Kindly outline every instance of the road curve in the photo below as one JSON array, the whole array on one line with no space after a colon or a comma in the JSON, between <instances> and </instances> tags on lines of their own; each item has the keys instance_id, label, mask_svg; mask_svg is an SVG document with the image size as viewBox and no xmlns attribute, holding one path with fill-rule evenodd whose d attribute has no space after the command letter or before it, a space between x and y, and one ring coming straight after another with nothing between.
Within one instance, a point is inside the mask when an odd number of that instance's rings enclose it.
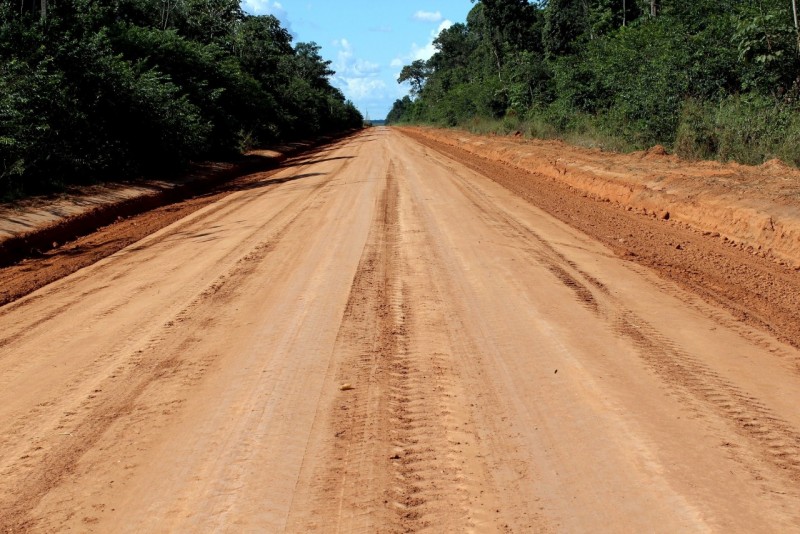
<instances>
[{"instance_id":1,"label":"road curve","mask_svg":"<svg viewBox=\"0 0 800 534\"><path fill-rule=\"evenodd\" d=\"M0 526L7 532L468 532L784 532L800 530L800 351L744 323L554 218L467 166L392 129L376 127L309 156L292 159L280 173L267 175L101 261L0 308Z\"/></svg>"}]
</instances>

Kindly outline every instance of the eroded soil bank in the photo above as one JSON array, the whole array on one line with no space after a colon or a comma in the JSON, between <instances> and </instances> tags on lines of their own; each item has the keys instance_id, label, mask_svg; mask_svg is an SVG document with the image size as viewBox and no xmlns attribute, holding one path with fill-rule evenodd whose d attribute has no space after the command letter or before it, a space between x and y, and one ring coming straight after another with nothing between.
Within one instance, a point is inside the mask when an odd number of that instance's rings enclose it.
<instances>
[{"instance_id":1,"label":"eroded soil bank","mask_svg":"<svg viewBox=\"0 0 800 534\"><path fill-rule=\"evenodd\" d=\"M222 198L230 193L244 189L274 174L282 163L286 167L296 166L324 151L324 147L335 139L325 138L316 143L298 143L275 150L257 150L233 163L209 163L198 166L191 174L173 183L153 180L79 188L73 193L32 199L0 206L0 305L11 302L41 287L94 263Z\"/></svg>"},{"instance_id":2,"label":"eroded soil bank","mask_svg":"<svg viewBox=\"0 0 800 534\"><path fill-rule=\"evenodd\" d=\"M800 268L800 170L789 167L777 160L754 166L706 161L690 162L668 154L660 147L631 154L612 153L572 146L559 141L528 140L516 137L477 136L461 131L421 128L405 128L407 132L461 149L482 158L554 180L572 187L578 192L647 216L682 222L720 239L724 242L777 262Z\"/></svg>"},{"instance_id":3,"label":"eroded soil bank","mask_svg":"<svg viewBox=\"0 0 800 534\"><path fill-rule=\"evenodd\" d=\"M562 143L476 136L456 131L403 127L402 132L417 141L460 162L500 184L536 206L607 245L619 255L653 269L662 276L729 310L736 317L800 348L800 275L793 263L800 258L800 215L800 172L773 164L755 168L709 162L687 163L671 156L646 154L622 155L571 147ZM774 230L755 231L763 220L770 220ZM773 246L780 246L781 258L774 251Z\"/></svg>"}]
</instances>

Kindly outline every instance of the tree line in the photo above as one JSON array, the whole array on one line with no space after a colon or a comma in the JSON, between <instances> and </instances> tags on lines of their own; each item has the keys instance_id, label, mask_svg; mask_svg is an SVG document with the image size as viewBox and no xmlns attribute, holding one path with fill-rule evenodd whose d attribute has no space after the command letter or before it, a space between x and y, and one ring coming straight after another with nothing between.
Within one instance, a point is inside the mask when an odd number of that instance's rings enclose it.
<instances>
[{"instance_id":1,"label":"tree line","mask_svg":"<svg viewBox=\"0 0 800 534\"><path fill-rule=\"evenodd\" d=\"M228 157L256 145L306 138L362 126L361 113L328 81L333 72L315 43L294 43L291 35L274 16L254 16L244 13L238 0L12 0L0 3L0 197L31 193L67 183L181 170L191 159Z\"/></svg>"},{"instance_id":2,"label":"tree line","mask_svg":"<svg viewBox=\"0 0 800 534\"><path fill-rule=\"evenodd\" d=\"M436 53L427 61L417 60L403 67L398 81L409 83L411 95L396 101L387 119L390 123L411 122L511 131L520 130L535 137L559 137L605 148L629 150L662 144L684 156L758 163L776 156L796 165L800 164L800 37L795 0L551 0L536 2L523 0L479 0L464 21L442 31L434 42Z\"/></svg>"}]
</instances>

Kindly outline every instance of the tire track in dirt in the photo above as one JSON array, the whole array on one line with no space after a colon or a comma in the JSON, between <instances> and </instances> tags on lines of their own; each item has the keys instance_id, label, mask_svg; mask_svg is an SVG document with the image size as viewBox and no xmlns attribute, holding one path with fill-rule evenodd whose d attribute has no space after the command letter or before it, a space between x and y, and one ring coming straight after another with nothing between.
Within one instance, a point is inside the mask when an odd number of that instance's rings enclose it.
<instances>
[{"instance_id":1,"label":"tire track in dirt","mask_svg":"<svg viewBox=\"0 0 800 534\"><path fill-rule=\"evenodd\" d=\"M89 271L77 274L71 285L55 285L47 288L45 294L41 294L0 307L0 319L15 313L21 309L43 298L51 298L66 292L72 291L72 287L89 278L96 278L108 270L117 273L110 281L129 275L131 271L140 268L142 261L146 262L162 252L155 246L172 238L189 225L202 221L208 226L239 208L237 202L228 203L222 202L211 206L200 213L178 222L167 232L149 238L142 244L136 246L129 250L147 253L143 261L139 255L134 262L126 259L127 251L122 251L121 261L96 265ZM33 323L27 323L23 331L6 331L0 339L0 347L27 337L39 335L38 328L45 324L54 317L67 312L76 306L80 306L88 294L78 296L62 306L54 307ZM253 227L247 236L246 240L258 240L258 236L273 225L287 213L291 213L300 206L305 206L311 201L310 197L297 197L286 205L283 211ZM229 261L234 257L241 254L240 248L231 251L218 261L222 262ZM274 187L266 186L264 191L259 192L255 197L248 197L251 201L273 192ZM328 181L313 185L310 195L316 195ZM131 292L125 300L116 307L123 307L136 297L136 292ZM350 163L349 159L344 161L335 173L343 172ZM100 316L109 314L113 309L99 311ZM162 273L162 277L169 277L170 271ZM96 293L104 288L94 288L91 292ZM301 167L302 171L311 164ZM175 265L174 269L181 268ZM203 253L201 248L198 253Z\"/></svg>"},{"instance_id":2,"label":"tire track in dirt","mask_svg":"<svg viewBox=\"0 0 800 534\"><path fill-rule=\"evenodd\" d=\"M488 224L496 227L518 242L527 244L524 248L534 262L545 266L557 279L574 293L576 300L601 318L619 334L629 338L639 350L639 357L667 384L682 395L686 402L697 401L714 412L735 432L751 441L760 452L763 459L795 482L800 481L800 433L787 422L781 419L755 398L727 381L697 358L689 354L610 294L604 285L561 254L534 230L485 198L478 190L458 173L453 171L451 180L462 192Z\"/></svg>"},{"instance_id":3,"label":"tire track in dirt","mask_svg":"<svg viewBox=\"0 0 800 534\"><path fill-rule=\"evenodd\" d=\"M751 254L671 222L642 216L593 199L556 180L510 167L500 162L488 160L413 132L403 130L402 134L496 182L554 217L602 242L622 257L653 269L663 277L698 295L710 303L726 308L739 320L763 330L796 347L800 347L800 294L797 290L800 273Z\"/></svg>"},{"instance_id":4,"label":"tire track in dirt","mask_svg":"<svg viewBox=\"0 0 800 534\"><path fill-rule=\"evenodd\" d=\"M746 438L758 446L764 460L785 473L794 483L800 481L800 433L787 422L775 416L773 412L756 398L726 380L696 358L690 355L671 340L661 334L644 320L629 311L622 310L616 317L608 316L619 333L631 339L640 350L640 357L667 383L710 408L741 436Z\"/></svg>"},{"instance_id":5,"label":"tire track in dirt","mask_svg":"<svg viewBox=\"0 0 800 534\"><path fill-rule=\"evenodd\" d=\"M26 516L48 492L59 484L72 471L83 454L94 447L105 431L118 419L131 414L137 399L153 383L177 373L184 363L180 355L188 351L195 341L190 338L177 342L177 350L162 351L161 346L172 333L181 334L174 326L189 319L199 307L210 309L225 305L235 294L240 281L251 275L330 184L330 179L315 185L310 193L293 201L291 211L285 210L280 214L295 213L235 262L231 268L217 277L177 314L162 325L161 329L136 352L123 358L126 363L108 379L109 384L100 385L92 396L77 407L64 413L53 433L67 437L61 444L47 449L40 446L23 445L24 451L14 452L25 463L6 467L0 475L20 479L20 470L27 470L22 484L2 491L5 495L0 501L0 524L7 526L9 532L28 530L35 527L34 520ZM23 416L9 428L6 439L0 445L7 445L8 439L20 440L20 431L29 424L29 416ZM276 222L273 218L259 227L253 236ZM203 362L206 368L211 362Z\"/></svg>"},{"instance_id":6,"label":"tire track in dirt","mask_svg":"<svg viewBox=\"0 0 800 534\"><path fill-rule=\"evenodd\" d=\"M319 485L311 489L316 512L298 530L313 530L403 532L435 531L445 525L451 530L473 530L480 523L485 532L498 530L479 500L481 493L490 487L477 447L474 423L462 404L465 394L447 331L442 299L430 279L430 269L415 270L406 254L408 234L424 239L422 230L405 228L400 218L401 191L394 161L390 163L386 175L386 186L378 203L374 222L357 270L335 349L345 357L337 373L337 382L354 387L340 392L327 423L334 438L325 455L329 460L313 478ZM316 523L318 517L336 517L335 527ZM424 311L411 302L425 302Z\"/></svg>"},{"instance_id":7,"label":"tire track in dirt","mask_svg":"<svg viewBox=\"0 0 800 534\"><path fill-rule=\"evenodd\" d=\"M303 530L332 529L330 524L318 524L319 517L329 521L335 517L335 531L373 531L389 519L384 504L386 463L384 435L386 429L380 415L386 410L384 386L379 380L384 372L382 359L395 350L396 339L392 334L394 318L388 305L387 286L391 267L390 257L396 246L388 229L391 219L388 187L384 185L377 203L371 228L353 280L337 338L334 352L344 354L347 361L346 371L340 370L336 377L341 392L335 403L329 424L334 440L324 455L327 461L314 475L313 496L309 496L315 511L310 519L300 519L305 524L289 530ZM304 509L296 496L291 507Z\"/></svg>"},{"instance_id":8,"label":"tire track in dirt","mask_svg":"<svg viewBox=\"0 0 800 534\"><path fill-rule=\"evenodd\" d=\"M409 139L387 136L357 154L364 158L342 176L329 164L330 175L305 183L276 194L240 212L230 211L220 246L237 248L236 256L203 240L216 222L198 216L197 227L160 241L161 256L146 248L108 260L130 270L137 257L145 262L139 275L113 282L118 291L88 297L87 308L65 308L48 333L46 323L36 327L39 337L11 347L19 353L5 361L0 386L8 382L0 463L0 531L229 530L311 532L537 532L602 529L685 531L798 525L798 419L792 411L798 376L780 377L789 362L760 362L745 352L770 356L729 332L709 332L732 318L720 308L694 326L680 314L713 307L636 265L623 264L605 249L525 205L495 184ZM37 321L50 301L39 301L22 316L0 316L17 330L22 320ZM88 290L77 286L59 294L59 304ZM273 226L251 234L262 218L271 217ZM172 252L185 267L170 275ZM146 292L161 270L167 279ZM107 286L114 269L93 283ZM175 298L172 275L184 285ZM62 360L60 352L74 352L74 360ZM746 376L761 365L764 376ZM137 301L126 291L145 291Z\"/></svg>"},{"instance_id":9,"label":"tire track in dirt","mask_svg":"<svg viewBox=\"0 0 800 534\"><path fill-rule=\"evenodd\" d=\"M207 217L226 206L220 200L233 193L258 187L268 190L293 179L316 162L316 156L342 148L353 141L347 139L333 143L329 149L317 149L303 155L290 158L282 164L280 168L261 172L252 172L211 188L209 184L200 184L200 190L195 197L179 201L116 221L89 234L78 237L37 257L29 258L10 266L0 268L0 305L11 303L46 285L95 263L170 225L179 221L202 209ZM294 175L287 178L271 178L277 173L291 167L297 167ZM54 238L48 241L48 247L51 241L63 242L55 228Z\"/></svg>"}]
</instances>

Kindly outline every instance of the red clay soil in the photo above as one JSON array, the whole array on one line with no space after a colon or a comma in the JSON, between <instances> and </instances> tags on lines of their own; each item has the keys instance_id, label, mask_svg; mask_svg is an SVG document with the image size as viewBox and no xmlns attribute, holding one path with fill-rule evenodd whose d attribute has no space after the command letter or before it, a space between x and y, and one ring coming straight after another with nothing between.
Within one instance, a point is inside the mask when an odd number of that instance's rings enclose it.
<instances>
[{"instance_id":1,"label":"red clay soil","mask_svg":"<svg viewBox=\"0 0 800 534\"><path fill-rule=\"evenodd\" d=\"M287 166L301 165L315 154L323 153L325 148L317 148L290 159L275 170L276 159L248 158L240 165L228 165L214 173L213 177L192 182L156 195L107 206L76 217L69 218L30 234L3 242L0 249L0 306L18 299L44 286L98 261L228 195L256 183L269 184L269 177ZM282 180L275 180L276 186Z\"/></svg>"},{"instance_id":2,"label":"red clay soil","mask_svg":"<svg viewBox=\"0 0 800 534\"><path fill-rule=\"evenodd\" d=\"M767 331L796 347L800 347L800 272L787 265L782 265L770 258L748 252L747 248L712 233L701 231L671 218L655 217L631 210L621 204L601 200L558 179L547 177L537 172L527 172L499 158L491 160L436 138L454 135L429 130L403 129L403 133L424 145L448 156L485 175L545 211L607 245L619 255L655 270L662 276L694 292L709 302L721 305L742 321ZM586 153L591 151L563 146L564 158L571 158L571 152ZM484 143L491 145L495 140L483 138ZM606 154L607 159L620 155Z\"/></svg>"},{"instance_id":3,"label":"red clay soil","mask_svg":"<svg viewBox=\"0 0 800 534\"><path fill-rule=\"evenodd\" d=\"M586 167L589 162L609 168L615 165L619 174L634 173L637 160L641 168L657 165L667 165L673 174L682 174L704 168L724 174L726 169L740 170L742 166L724 166L714 163L695 164L694 170L672 157L656 154L657 150L634 156L602 153L554 143L527 142L523 140L479 138L484 151L480 154L457 147L452 138L466 134L404 128L404 133L428 147L452 157L486 176L563 221L608 245L621 256L651 268L711 302L724 306L739 319L769 332L800 348L800 273L790 266L778 264L770 253L753 254L754 249L715 233L700 230L674 216L666 220L666 211L657 214L652 210L632 210L630 206L575 187L564 178L555 178L539 171L551 164L554 151L558 151L567 165ZM274 171L244 175L201 195L118 220L94 232L0 270L0 305L10 302L101 259L249 184L267 181ZM519 154L527 154L526 164L535 170L528 171L508 159L510 154L519 158ZM767 181L762 180L754 186L756 198L763 197ZM60 244L66 241L57 229L46 237ZM779 192L775 196L788 206L789 191ZM288 161L288 165L302 165L306 155ZM541 151L542 166L529 165ZM520 149L510 152L508 143ZM481 156L495 154L494 159Z\"/></svg>"},{"instance_id":4,"label":"red clay soil","mask_svg":"<svg viewBox=\"0 0 800 534\"><path fill-rule=\"evenodd\" d=\"M774 160L755 166L709 161L687 161L666 153L663 147L655 146L646 151L629 154L612 153L568 145L560 141L533 140L509 137L486 137L453 130L440 130L417 128L416 132L448 145L458 147L478 156L559 181L600 200L616 203L625 208L655 217L665 217L686 223L700 230L718 234L755 254L800 268L800 170Z\"/></svg>"},{"instance_id":5,"label":"red clay soil","mask_svg":"<svg viewBox=\"0 0 800 534\"><path fill-rule=\"evenodd\" d=\"M242 188L111 256L0 309L0 532L595 532L799 532L800 524L800 352L655 274L659 271L752 314L796 340L787 296L797 295L797 275L669 221L636 215L535 175L429 142L426 147L393 128L377 127L340 142L322 156L292 162L277 173L250 177ZM614 246L620 256L562 219Z\"/></svg>"}]
</instances>

